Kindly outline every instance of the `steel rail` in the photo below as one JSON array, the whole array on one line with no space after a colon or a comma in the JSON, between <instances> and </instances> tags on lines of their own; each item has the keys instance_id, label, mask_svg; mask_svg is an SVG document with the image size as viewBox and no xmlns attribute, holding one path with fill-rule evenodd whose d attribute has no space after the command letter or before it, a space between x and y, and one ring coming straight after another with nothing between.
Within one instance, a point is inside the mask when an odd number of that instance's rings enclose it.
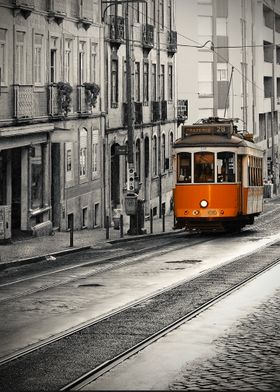
<instances>
[{"instance_id":1,"label":"steel rail","mask_svg":"<svg viewBox=\"0 0 280 392\"><path fill-rule=\"evenodd\" d=\"M101 376L109 371L116 366L145 348L183 324L191 320L207 309L226 297L239 289L260 275L271 269L280 262L280 257L271 263L240 282L225 290L186 315L171 323L167 326L137 344L131 348L109 360L106 361L90 371L86 373L70 383L61 388L60 391L80 390L81 389Z\"/></svg>"},{"instance_id":2,"label":"steel rail","mask_svg":"<svg viewBox=\"0 0 280 392\"><path fill-rule=\"evenodd\" d=\"M116 269L126 264L128 264L134 261L139 261L139 259L130 260L139 255L144 256L140 259L147 257L147 253L151 252L156 250L159 255L167 253L171 251L196 245L210 241L209 239L200 240L196 242L187 245L184 243L183 245L177 244L180 245L172 250L172 246L178 242L178 239L174 239L165 246L170 247L164 250L158 251L158 245L154 245L148 248L144 248L125 254L125 260L117 265L112 265L98 269L97 271L81 274L78 276L66 279L62 282L57 282L28 290L24 293L14 294L10 297L0 297L0 304L30 295L39 292L73 282L105 272L112 269ZM88 266L89 267L101 262L105 262L109 263L124 258L123 254L110 257L102 257L97 260L87 262L74 265L74 266L57 269L52 271L25 278L19 279L13 281L0 284L0 288L10 287L14 285L27 282L38 279L73 270Z\"/></svg>"},{"instance_id":3,"label":"steel rail","mask_svg":"<svg viewBox=\"0 0 280 392\"><path fill-rule=\"evenodd\" d=\"M100 317L96 317L80 324L76 326L70 328L49 338L42 340L27 347L19 350L9 355L0 358L0 366L20 358L37 350L47 346L61 339L71 335L100 322L107 319L128 309L145 302L157 296L175 288L187 282L189 282L197 278L197 276L191 278L187 278L179 281L171 285L165 287L156 291L151 294L149 294L118 308L117 310L110 311L106 314ZM199 276L206 274L219 268L222 265L220 265L211 269L203 271ZM112 270L113 269L128 263L126 260L122 263L118 264L118 266L112 266ZM243 257L244 255L240 257L235 258L225 263L234 261ZM207 239L209 240L200 241L200 243L206 242L211 240ZM161 254L168 253L168 251L162 251ZM196 243L192 245L198 245L199 243ZM99 272L105 272L103 270Z\"/></svg>"}]
</instances>

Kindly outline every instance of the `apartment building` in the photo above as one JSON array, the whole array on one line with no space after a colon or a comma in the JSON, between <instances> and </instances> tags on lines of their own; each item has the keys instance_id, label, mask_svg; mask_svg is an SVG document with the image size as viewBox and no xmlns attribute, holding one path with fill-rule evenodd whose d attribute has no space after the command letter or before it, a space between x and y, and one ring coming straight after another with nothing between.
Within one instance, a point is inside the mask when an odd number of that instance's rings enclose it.
<instances>
[{"instance_id":1,"label":"apartment building","mask_svg":"<svg viewBox=\"0 0 280 392\"><path fill-rule=\"evenodd\" d=\"M191 0L187 2L180 0L176 0L177 15L178 43L177 66L178 99L187 100L189 109L188 118L185 123L192 123L209 116L230 117L238 119L238 129L246 132L253 133L255 141L263 147L265 152L264 177L269 178L273 177L276 192L278 192L279 184L278 155L278 137L279 117L278 98L280 89L279 68L280 50L277 43L280 43L279 28L280 1L239 0L235 1L221 0Z\"/></svg>"},{"instance_id":2,"label":"apartment building","mask_svg":"<svg viewBox=\"0 0 280 392\"><path fill-rule=\"evenodd\" d=\"M127 179L127 156L120 153L128 144L128 127L127 72L127 62L130 57L131 73L133 125L133 152L135 172L139 196L145 203L145 213L149 214L151 208L154 215L160 215L162 207L168 212L172 206L172 178L171 155L172 144L177 130L176 99L176 77L175 56L177 49L177 35L175 27L175 9L174 0L152 0L147 2L129 3L127 13L125 4L107 4L103 6L103 16L106 27L105 32L105 61L106 65L105 74L105 104L107 115L105 134L104 154L107 158L104 169L106 193L105 197L107 214L116 209L124 210ZM125 20L127 16L128 20L130 51L127 57L125 33Z\"/></svg>"},{"instance_id":3,"label":"apartment building","mask_svg":"<svg viewBox=\"0 0 280 392\"><path fill-rule=\"evenodd\" d=\"M0 239L7 239L19 232L28 232L34 235L50 234L54 227L64 231L73 223L75 229L91 228L102 224L102 142L104 134L104 120L100 97L103 74L102 29L100 16L101 8L98 0L69 1L59 0L3 0L0 4L0 109Z\"/></svg>"},{"instance_id":4,"label":"apartment building","mask_svg":"<svg viewBox=\"0 0 280 392\"><path fill-rule=\"evenodd\" d=\"M0 6L0 239L5 240L24 232L39 235L50 234L54 228L59 230L91 228L104 225L106 216L112 217L115 208L124 212L124 201L127 190L127 150L128 138L127 115L128 110L126 65L129 60L132 72L131 83L132 87L133 139L130 147L135 171L135 182L139 198L145 202L145 211L160 215L163 207L167 212L172 206L172 182L171 149L177 128L176 105L176 83L175 56L177 49L174 0L155 0L147 2L128 3L128 11L126 15L126 2L121 3L114 0L110 3L99 0L2 0ZM128 57L125 24L127 19L130 51Z\"/></svg>"}]
</instances>

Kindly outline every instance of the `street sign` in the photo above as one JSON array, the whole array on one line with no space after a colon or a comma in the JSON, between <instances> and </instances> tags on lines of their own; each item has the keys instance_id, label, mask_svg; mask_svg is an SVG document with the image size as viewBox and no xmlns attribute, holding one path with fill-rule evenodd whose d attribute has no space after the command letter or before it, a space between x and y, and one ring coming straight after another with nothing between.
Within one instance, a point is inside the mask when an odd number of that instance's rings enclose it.
<instances>
[{"instance_id":1,"label":"street sign","mask_svg":"<svg viewBox=\"0 0 280 392\"><path fill-rule=\"evenodd\" d=\"M128 153L128 149L127 145L122 145L124 146L117 145L115 148L115 154L118 155L127 155Z\"/></svg>"}]
</instances>

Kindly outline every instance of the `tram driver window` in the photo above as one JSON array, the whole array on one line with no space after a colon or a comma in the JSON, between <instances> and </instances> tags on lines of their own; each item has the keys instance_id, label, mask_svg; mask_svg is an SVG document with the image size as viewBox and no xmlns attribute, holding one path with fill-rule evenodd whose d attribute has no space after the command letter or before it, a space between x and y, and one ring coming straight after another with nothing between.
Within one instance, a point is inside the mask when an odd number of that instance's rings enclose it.
<instances>
[{"instance_id":1,"label":"tram driver window","mask_svg":"<svg viewBox=\"0 0 280 392\"><path fill-rule=\"evenodd\" d=\"M235 182L236 175L235 174L235 154L231 152L219 152L217 155L217 181L220 182Z\"/></svg>"},{"instance_id":2,"label":"tram driver window","mask_svg":"<svg viewBox=\"0 0 280 392\"><path fill-rule=\"evenodd\" d=\"M214 182L214 154L209 152L199 152L194 154L194 182L197 183L205 183Z\"/></svg>"},{"instance_id":3,"label":"tram driver window","mask_svg":"<svg viewBox=\"0 0 280 392\"><path fill-rule=\"evenodd\" d=\"M187 153L185 152L183 153L179 153L178 156L178 176L177 180L178 182L191 183L191 153Z\"/></svg>"}]
</instances>

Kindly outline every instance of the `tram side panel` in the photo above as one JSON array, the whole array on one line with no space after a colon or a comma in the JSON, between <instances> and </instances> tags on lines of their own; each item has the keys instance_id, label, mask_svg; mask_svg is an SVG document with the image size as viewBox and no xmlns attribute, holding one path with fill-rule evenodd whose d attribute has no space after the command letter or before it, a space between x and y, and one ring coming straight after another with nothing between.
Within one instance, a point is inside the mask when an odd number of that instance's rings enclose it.
<instances>
[{"instance_id":1,"label":"tram side panel","mask_svg":"<svg viewBox=\"0 0 280 392\"><path fill-rule=\"evenodd\" d=\"M243 215L256 215L260 214L263 210L263 187L259 186L260 187L249 187L243 188Z\"/></svg>"}]
</instances>

